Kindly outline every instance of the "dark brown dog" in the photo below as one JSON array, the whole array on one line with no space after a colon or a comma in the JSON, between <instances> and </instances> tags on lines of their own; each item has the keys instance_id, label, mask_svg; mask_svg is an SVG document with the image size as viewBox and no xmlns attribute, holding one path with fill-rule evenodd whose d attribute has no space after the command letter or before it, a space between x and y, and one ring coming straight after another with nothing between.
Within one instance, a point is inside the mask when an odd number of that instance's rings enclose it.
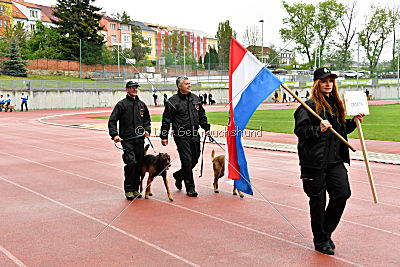
<instances>
[{"instance_id":1,"label":"dark brown dog","mask_svg":"<svg viewBox=\"0 0 400 267\"><path fill-rule=\"evenodd\" d=\"M213 149L211 155L213 165L214 177L214 182L213 184L215 193L219 193L218 188L218 179L224 176L225 168L225 157L226 156L222 155L215 157L215 152ZM243 198L244 196L242 192L233 187L233 195L237 195L236 191L238 192L240 197Z\"/></svg>"},{"instance_id":2,"label":"dark brown dog","mask_svg":"<svg viewBox=\"0 0 400 267\"><path fill-rule=\"evenodd\" d=\"M143 159L141 175L140 180L140 192L142 192L143 188L142 184L147 171L149 173L146 190L145 197L147 199L152 195L151 190L151 184L153 180L156 176L162 176L166 190L170 201L173 201L168 185L167 174L168 167L170 166L170 156L166 153L160 153L157 155L146 154L148 149L149 145L146 145L145 150L145 154Z\"/></svg>"}]
</instances>

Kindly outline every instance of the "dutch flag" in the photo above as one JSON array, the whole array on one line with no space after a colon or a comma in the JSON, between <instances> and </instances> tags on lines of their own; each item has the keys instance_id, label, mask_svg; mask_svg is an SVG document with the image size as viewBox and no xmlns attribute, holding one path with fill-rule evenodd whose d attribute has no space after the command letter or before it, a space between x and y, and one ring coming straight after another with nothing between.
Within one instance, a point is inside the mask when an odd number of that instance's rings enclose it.
<instances>
[{"instance_id":1,"label":"dutch flag","mask_svg":"<svg viewBox=\"0 0 400 267\"><path fill-rule=\"evenodd\" d=\"M248 194L253 195L247 166L247 162L244 151L241 138L244 130L248 122L259 105L283 83L274 75L253 55L231 36L229 75L229 117L227 129L227 149L225 153L226 162L225 177L234 180L234 186L239 190Z\"/></svg>"}]
</instances>

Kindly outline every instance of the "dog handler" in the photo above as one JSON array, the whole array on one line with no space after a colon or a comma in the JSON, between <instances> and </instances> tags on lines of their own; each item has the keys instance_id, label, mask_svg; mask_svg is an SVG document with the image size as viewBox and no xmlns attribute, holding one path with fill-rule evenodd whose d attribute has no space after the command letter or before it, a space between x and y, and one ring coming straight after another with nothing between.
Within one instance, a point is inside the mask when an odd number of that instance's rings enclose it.
<instances>
[{"instance_id":1,"label":"dog handler","mask_svg":"<svg viewBox=\"0 0 400 267\"><path fill-rule=\"evenodd\" d=\"M161 132L160 136L162 145L166 146L168 143L168 134L171 122L172 124L173 134L181 162L181 169L173 174L176 181L175 184L180 191L182 188L182 181L184 181L186 189L187 195L191 197L197 197L197 193L195 190L195 186L192 169L196 166L200 155L200 144L199 125L205 130L207 135L209 135L210 126L207 121L206 113L198 96L191 93L191 86L190 81L187 77L179 76L176 81L178 89L178 93L169 98L164 110L163 114Z\"/></svg>"},{"instance_id":2,"label":"dog handler","mask_svg":"<svg viewBox=\"0 0 400 267\"><path fill-rule=\"evenodd\" d=\"M124 174L125 178L124 185L125 195L128 200L132 200L137 197L140 197L139 188L141 167L144 154L144 141L145 137L149 137L151 132L151 121L148 109L145 103L138 98L138 87L140 86L137 82L129 81L126 85L126 90L127 94L126 98L120 100L114 108L108 122L109 133L112 139L116 143L121 142L124 149L124 152L122 157L125 164L124 169ZM117 123L119 120L119 128L118 130Z\"/></svg>"},{"instance_id":3,"label":"dog handler","mask_svg":"<svg viewBox=\"0 0 400 267\"><path fill-rule=\"evenodd\" d=\"M357 127L354 119L345 119L344 106L339 96L336 80L337 75L332 73L328 68L319 68L314 73L314 82L310 99L305 102L324 120L320 121L301 105L294 114L295 120L295 127L294 131L298 138L298 150L303 188L309 199L312 233L315 250L325 254L334 255L335 246L331 238L332 233L336 229L344 210L347 200L351 194L346 167L344 163L350 164L349 152L347 146L341 141L328 129L332 127L347 140L347 135ZM326 191L329 195L329 203L326 208ZM364 114L360 114L356 117L362 122Z\"/></svg>"}]
</instances>

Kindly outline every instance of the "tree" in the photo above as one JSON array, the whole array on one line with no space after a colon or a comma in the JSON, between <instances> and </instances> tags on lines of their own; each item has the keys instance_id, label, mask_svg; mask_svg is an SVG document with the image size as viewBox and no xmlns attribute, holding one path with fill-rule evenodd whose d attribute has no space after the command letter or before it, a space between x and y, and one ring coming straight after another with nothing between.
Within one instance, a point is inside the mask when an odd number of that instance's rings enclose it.
<instances>
[{"instance_id":1,"label":"tree","mask_svg":"<svg viewBox=\"0 0 400 267\"><path fill-rule=\"evenodd\" d=\"M36 29L33 33L31 39L28 40L26 44L27 59L35 59L42 58L53 59L57 59L62 58L61 45L61 37L56 29L49 27L45 26L42 22L38 21L36 23Z\"/></svg>"},{"instance_id":2,"label":"tree","mask_svg":"<svg viewBox=\"0 0 400 267\"><path fill-rule=\"evenodd\" d=\"M270 44L270 52L268 54L268 64L274 64L278 67L280 63L280 56L276 48L273 44Z\"/></svg>"},{"instance_id":3,"label":"tree","mask_svg":"<svg viewBox=\"0 0 400 267\"><path fill-rule=\"evenodd\" d=\"M215 36L218 40L218 55L219 53L221 60L224 56L223 61L225 62L229 62L230 46L231 41L230 37L232 37L236 38L236 32L231 28L229 20L224 21L226 22L220 22L218 26L218 30ZM206 63L206 60L204 60L204 63Z\"/></svg>"},{"instance_id":4,"label":"tree","mask_svg":"<svg viewBox=\"0 0 400 267\"><path fill-rule=\"evenodd\" d=\"M123 11L123 13L121 14L117 12L118 13L115 13L111 14L111 17L116 19L120 21L123 24L127 24L131 22L132 20L130 16L125 12L127 11Z\"/></svg>"},{"instance_id":5,"label":"tree","mask_svg":"<svg viewBox=\"0 0 400 267\"><path fill-rule=\"evenodd\" d=\"M340 19L341 30L338 31L339 38L336 39L340 40L334 44L339 48L334 54L332 63L335 63L337 69L347 69L351 62L351 44L356 32L356 28L353 25L354 20L356 15L355 12L355 8L358 2L354 1L345 7L344 15Z\"/></svg>"},{"instance_id":6,"label":"tree","mask_svg":"<svg viewBox=\"0 0 400 267\"><path fill-rule=\"evenodd\" d=\"M244 47L255 46L259 46L261 42L261 34L257 26L255 25L251 26L246 27L243 38L243 43ZM249 51L252 52L254 55L254 52L253 51Z\"/></svg>"},{"instance_id":7,"label":"tree","mask_svg":"<svg viewBox=\"0 0 400 267\"><path fill-rule=\"evenodd\" d=\"M11 40L15 40L16 41L18 46L22 49L24 49L27 41L29 37L29 35L24 26L24 24L19 21L14 25L8 24L5 30L5 39ZM8 50L9 46L7 49Z\"/></svg>"},{"instance_id":8,"label":"tree","mask_svg":"<svg viewBox=\"0 0 400 267\"><path fill-rule=\"evenodd\" d=\"M316 20L314 24L314 29L319 39L319 58L322 58L323 52L327 41L332 35L335 29L339 25L339 21L343 16L345 12L345 8L343 4L339 3L335 0L325 0L327 1L320 2L317 7Z\"/></svg>"},{"instance_id":9,"label":"tree","mask_svg":"<svg viewBox=\"0 0 400 267\"><path fill-rule=\"evenodd\" d=\"M391 64L392 70L396 69L397 68L396 51L396 41L397 43L396 36L396 28L400 23L400 7L395 5L391 10L392 14L392 18L393 22L392 27L393 36L392 53L392 57Z\"/></svg>"},{"instance_id":10,"label":"tree","mask_svg":"<svg viewBox=\"0 0 400 267\"><path fill-rule=\"evenodd\" d=\"M286 1L283 1L283 6L288 14L288 16L283 19L283 23L285 26L285 28L280 29L281 38L285 41L292 40L297 44L296 48L301 54L305 54L307 56L309 63L312 60L311 55L311 45L314 41L314 37L315 35L313 26L315 21L315 7L311 4L298 3L293 5L289 5Z\"/></svg>"},{"instance_id":11,"label":"tree","mask_svg":"<svg viewBox=\"0 0 400 267\"><path fill-rule=\"evenodd\" d=\"M7 75L19 77L27 77L27 70L25 67L27 64L25 60L22 60L19 48L16 40L12 40L10 47L9 54L6 56L10 59L4 61L3 64L3 73Z\"/></svg>"},{"instance_id":12,"label":"tree","mask_svg":"<svg viewBox=\"0 0 400 267\"><path fill-rule=\"evenodd\" d=\"M61 49L62 54L65 59L79 60L80 50L80 40L86 43L91 43L95 54L101 55L101 51L103 42L103 37L99 33L102 28L100 22L102 15L98 12L102 9L91 5L95 0L58 0L56 10L52 14L60 20L51 20L56 26L57 31L61 37L62 44Z\"/></svg>"},{"instance_id":13,"label":"tree","mask_svg":"<svg viewBox=\"0 0 400 267\"><path fill-rule=\"evenodd\" d=\"M371 16L366 18L366 24L363 30L359 34L361 44L364 48L369 62L369 69L371 73L374 73L378 63L383 48L387 41L388 36L391 34L394 21L393 22L392 11L382 8L371 6Z\"/></svg>"},{"instance_id":14,"label":"tree","mask_svg":"<svg viewBox=\"0 0 400 267\"><path fill-rule=\"evenodd\" d=\"M206 69L210 68L211 69L216 69L219 62L219 59L217 51L213 48L211 48L210 47L209 52L206 53L204 57L204 65Z\"/></svg>"}]
</instances>

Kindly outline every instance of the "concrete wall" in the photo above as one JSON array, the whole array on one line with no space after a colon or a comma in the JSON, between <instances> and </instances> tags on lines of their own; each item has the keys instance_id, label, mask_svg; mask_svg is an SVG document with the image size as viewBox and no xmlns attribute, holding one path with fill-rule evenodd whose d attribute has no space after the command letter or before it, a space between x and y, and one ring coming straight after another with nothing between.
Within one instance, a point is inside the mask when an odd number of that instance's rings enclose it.
<instances>
[{"instance_id":1,"label":"concrete wall","mask_svg":"<svg viewBox=\"0 0 400 267\"><path fill-rule=\"evenodd\" d=\"M24 93L29 95L28 105L29 109L67 109L84 108L107 107L113 107L118 101L126 96L125 90L103 91L76 91L72 90L60 91L34 91L24 91ZM370 87L361 87L358 89L364 91L368 88L374 99L398 99L398 93L397 86L368 86ZM206 90L202 90L195 90L191 92L197 94L201 93L202 94L206 92L208 94L211 92L216 103L228 103L228 89L218 89ZM20 110L21 96L22 91L1 91L4 97L9 93L11 97L11 104L16 106L16 110ZM148 105L154 105L154 103L151 90L139 90L139 97ZM163 94L166 93L168 97L169 97L176 93L176 90L165 90L157 92L159 105L163 103ZM305 97L306 93L311 88L304 88L300 89L293 89L293 91L297 90L300 97ZM340 88L340 94L342 95L344 91L356 90L355 87ZM265 101L268 102L272 102L272 95Z\"/></svg>"}]
</instances>

